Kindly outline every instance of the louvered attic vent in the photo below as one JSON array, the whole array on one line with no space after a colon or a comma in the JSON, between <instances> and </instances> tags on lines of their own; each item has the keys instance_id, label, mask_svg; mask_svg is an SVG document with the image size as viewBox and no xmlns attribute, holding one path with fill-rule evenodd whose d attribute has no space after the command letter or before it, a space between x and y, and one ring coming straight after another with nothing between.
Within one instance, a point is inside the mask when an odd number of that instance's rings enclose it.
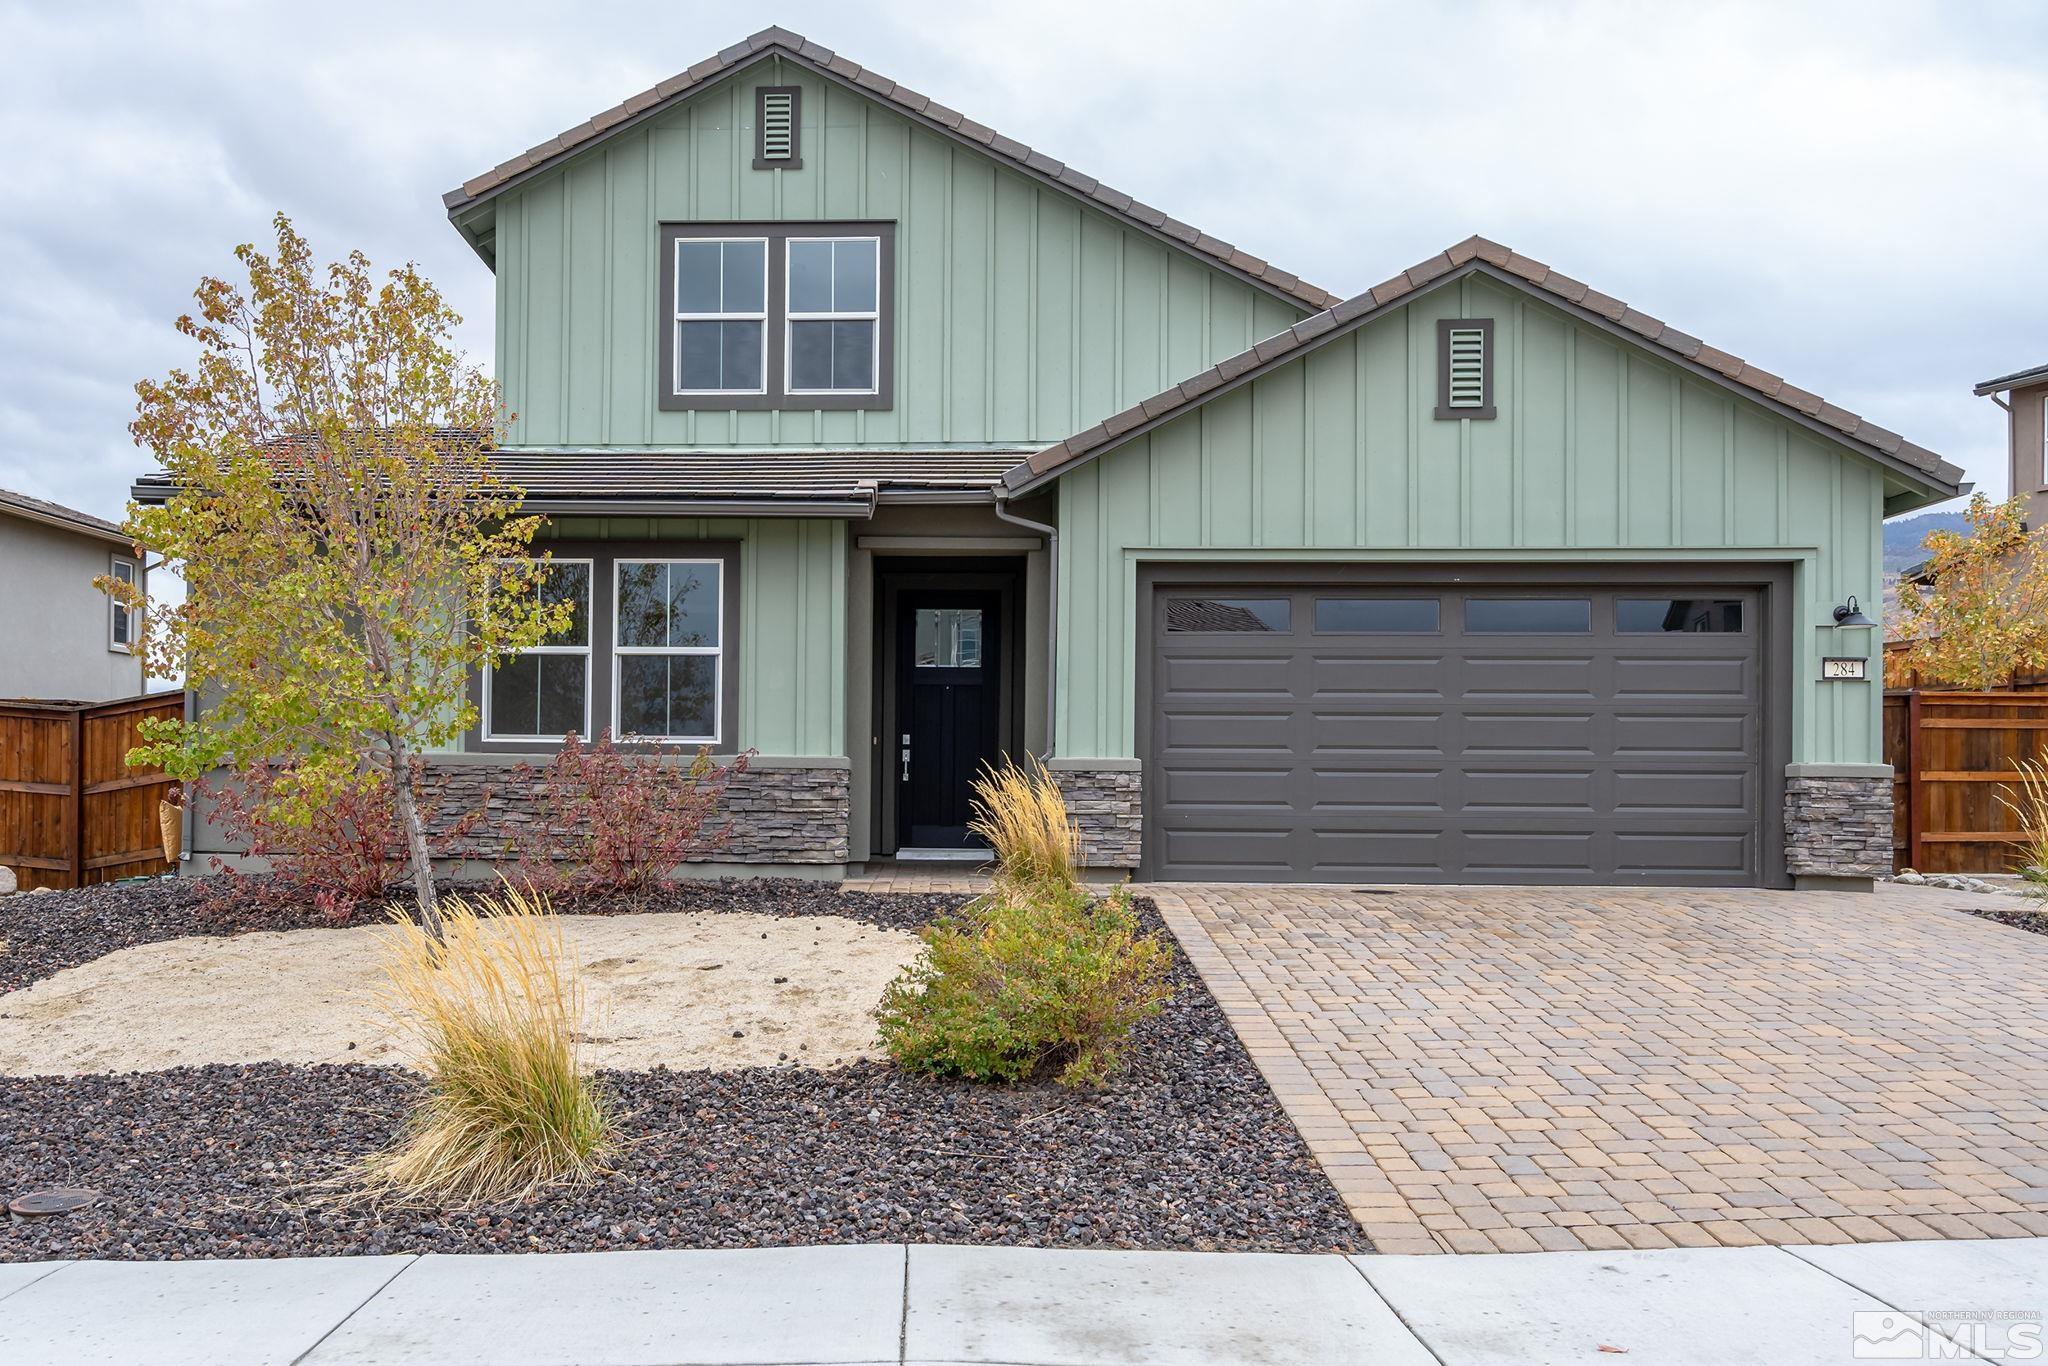
<instances>
[{"instance_id":1,"label":"louvered attic vent","mask_svg":"<svg viewBox=\"0 0 2048 1366\"><path fill-rule=\"evenodd\" d=\"M1495 415L1492 376L1493 319L1441 319L1438 323L1438 401L1436 419L1493 419Z\"/></svg>"},{"instance_id":2,"label":"louvered attic vent","mask_svg":"<svg viewBox=\"0 0 2048 1366\"><path fill-rule=\"evenodd\" d=\"M754 169L800 169L802 165L800 150L800 122L801 86L757 87L757 141Z\"/></svg>"}]
</instances>

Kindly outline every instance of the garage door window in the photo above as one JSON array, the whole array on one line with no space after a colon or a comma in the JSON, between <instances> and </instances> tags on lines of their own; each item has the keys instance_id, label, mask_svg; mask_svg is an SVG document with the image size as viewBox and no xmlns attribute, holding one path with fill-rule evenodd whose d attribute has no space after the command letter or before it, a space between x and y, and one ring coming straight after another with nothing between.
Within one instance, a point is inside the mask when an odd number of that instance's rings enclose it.
<instances>
[{"instance_id":1,"label":"garage door window","mask_svg":"<svg viewBox=\"0 0 2048 1366\"><path fill-rule=\"evenodd\" d=\"M1495 634L1589 634L1591 630L1591 601L1584 598L1524 599L1470 598L1466 600L1465 627L1468 632Z\"/></svg>"},{"instance_id":2,"label":"garage door window","mask_svg":"<svg viewBox=\"0 0 2048 1366\"><path fill-rule=\"evenodd\" d=\"M1317 598L1314 610L1316 632L1328 634L1435 634L1439 628L1439 602L1436 598L1386 599Z\"/></svg>"},{"instance_id":3,"label":"garage door window","mask_svg":"<svg viewBox=\"0 0 2048 1366\"><path fill-rule=\"evenodd\" d=\"M1168 601L1166 612L1166 629L1173 633L1288 633L1291 629L1291 603L1285 598L1262 599L1244 598L1176 598Z\"/></svg>"},{"instance_id":4,"label":"garage door window","mask_svg":"<svg viewBox=\"0 0 2048 1366\"><path fill-rule=\"evenodd\" d=\"M1618 632L1628 634L1678 632L1701 633L1738 633L1743 630L1741 601L1730 599L1662 598L1658 599L1619 599L1616 603L1616 623Z\"/></svg>"}]
</instances>

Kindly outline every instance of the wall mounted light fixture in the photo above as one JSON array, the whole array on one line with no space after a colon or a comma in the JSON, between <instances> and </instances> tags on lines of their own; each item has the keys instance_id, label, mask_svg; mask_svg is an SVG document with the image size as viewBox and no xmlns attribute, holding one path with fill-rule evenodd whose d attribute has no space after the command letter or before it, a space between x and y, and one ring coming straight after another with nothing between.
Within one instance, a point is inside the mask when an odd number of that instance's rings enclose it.
<instances>
[{"instance_id":1,"label":"wall mounted light fixture","mask_svg":"<svg viewBox=\"0 0 2048 1366\"><path fill-rule=\"evenodd\" d=\"M1845 603L1834 608L1832 614L1836 628L1873 628L1878 624L1860 611L1857 598L1852 594Z\"/></svg>"}]
</instances>

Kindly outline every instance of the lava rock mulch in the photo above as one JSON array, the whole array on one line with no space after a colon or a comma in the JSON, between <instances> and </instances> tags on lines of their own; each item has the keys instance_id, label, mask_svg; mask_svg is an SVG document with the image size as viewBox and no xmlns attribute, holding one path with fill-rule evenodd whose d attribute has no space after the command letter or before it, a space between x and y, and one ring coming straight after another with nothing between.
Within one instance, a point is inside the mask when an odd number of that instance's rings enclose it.
<instances>
[{"instance_id":1,"label":"lava rock mulch","mask_svg":"<svg viewBox=\"0 0 2048 1366\"><path fill-rule=\"evenodd\" d=\"M284 900L281 907L207 899L205 883L196 879L139 879L65 891L18 893L0 898L0 995L126 947L178 938L278 930L338 928L384 922L385 904L362 904L339 916L315 908L310 897ZM798 879L724 879L672 883L643 893L587 900L557 900L557 913L602 915L731 910L779 916L841 915L887 929L914 930L968 898L952 894L895 894L883 896L844 892L833 882Z\"/></svg>"},{"instance_id":2,"label":"lava rock mulch","mask_svg":"<svg viewBox=\"0 0 2048 1366\"><path fill-rule=\"evenodd\" d=\"M1988 909L1969 907L1956 907L1966 914L2037 934L2048 934L2048 910L2026 910Z\"/></svg>"},{"instance_id":3,"label":"lava rock mulch","mask_svg":"<svg viewBox=\"0 0 2048 1366\"><path fill-rule=\"evenodd\" d=\"M1100 1093L927 1081L875 1062L821 1072L796 1066L723 1072L603 1072L600 1079L625 1114L622 1147L609 1172L588 1186L556 1188L529 1202L479 1209L427 1211L342 1203L323 1192L359 1158L392 1139L423 1083L404 1069L358 1066L222 1065L145 1074L0 1079L0 1197L47 1187L93 1187L103 1200L80 1213L0 1227L0 1260L739 1247L897 1241L1084 1247L1314 1251L1370 1250L1197 975L1176 947L1173 1002L1138 1029L1130 1066ZM688 884L632 909L725 909L853 916L895 929L919 926L963 898L848 895L812 882ZM177 918L152 897L151 925ZM1162 928L1155 910L1139 901L1149 928Z\"/></svg>"}]
</instances>

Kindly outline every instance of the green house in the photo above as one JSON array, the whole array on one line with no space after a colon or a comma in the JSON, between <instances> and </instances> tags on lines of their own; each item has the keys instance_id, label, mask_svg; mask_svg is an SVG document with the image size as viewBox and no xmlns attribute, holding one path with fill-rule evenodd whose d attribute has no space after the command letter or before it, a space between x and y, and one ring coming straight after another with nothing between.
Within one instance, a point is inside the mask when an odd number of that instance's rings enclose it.
<instances>
[{"instance_id":1,"label":"green house","mask_svg":"<svg viewBox=\"0 0 2048 1366\"><path fill-rule=\"evenodd\" d=\"M1478 237L1347 298L1313 285L794 34L770 28L469 181L446 197L449 218L496 276L496 369L516 421L501 462L549 522L560 587L584 607L576 635L478 680L482 724L440 767L450 781L493 781L574 730L685 750L754 751L720 865L833 874L877 860L970 857L968 781L1002 754L1046 755L1084 829L1091 863L1157 879L1769 885L1863 882L1890 866L1891 781L1881 760L1878 643L1860 608L1879 601L1881 519L1958 494L1960 470L1920 447L1530 259Z\"/></svg>"}]
</instances>

